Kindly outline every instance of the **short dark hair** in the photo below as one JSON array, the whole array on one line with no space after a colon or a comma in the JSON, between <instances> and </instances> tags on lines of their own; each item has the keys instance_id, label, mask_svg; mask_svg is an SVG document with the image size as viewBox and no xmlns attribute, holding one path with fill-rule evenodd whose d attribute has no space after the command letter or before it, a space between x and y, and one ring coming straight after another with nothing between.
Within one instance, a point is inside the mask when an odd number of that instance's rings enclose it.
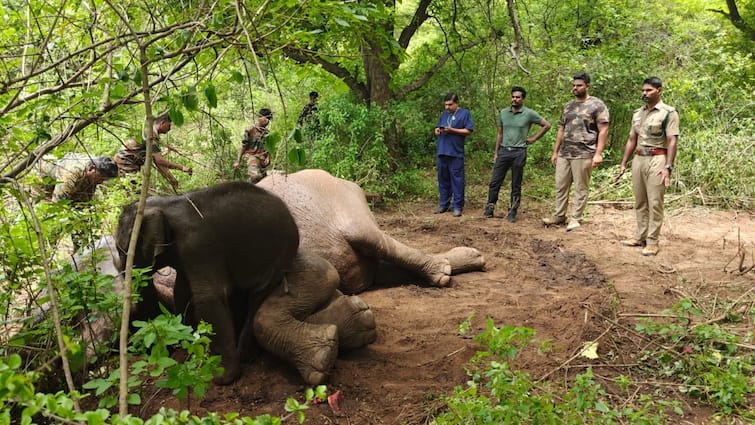
<instances>
[{"instance_id":1,"label":"short dark hair","mask_svg":"<svg viewBox=\"0 0 755 425\"><path fill-rule=\"evenodd\" d=\"M315 98L319 97L319 93L316 91L311 91L309 94L309 96L310 98L315 97Z\"/></svg>"},{"instance_id":2,"label":"short dark hair","mask_svg":"<svg viewBox=\"0 0 755 425\"><path fill-rule=\"evenodd\" d=\"M454 93L449 93L445 96L444 101L453 101L454 103L458 103L459 101L458 96Z\"/></svg>"},{"instance_id":3,"label":"short dark hair","mask_svg":"<svg viewBox=\"0 0 755 425\"><path fill-rule=\"evenodd\" d=\"M104 176L110 178L115 178L118 174L118 169L117 165L114 160L109 157L105 156L100 156L98 157L92 158L91 162L97 172Z\"/></svg>"},{"instance_id":4,"label":"short dark hair","mask_svg":"<svg viewBox=\"0 0 755 425\"><path fill-rule=\"evenodd\" d=\"M583 71L578 73L573 77L573 80L581 80L585 82L586 84L590 84L591 83L591 79L589 74Z\"/></svg>"},{"instance_id":5,"label":"short dark hair","mask_svg":"<svg viewBox=\"0 0 755 425\"><path fill-rule=\"evenodd\" d=\"M268 108L263 108L259 111L258 115L267 118L268 120L272 120L273 119L273 115L272 111Z\"/></svg>"},{"instance_id":6,"label":"short dark hair","mask_svg":"<svg viewBox=\"0 0 755 425\"><path fill-rule=\"evenodd\" d=\"M647 78L643 81L643 85L648 84L658 89L658 88L662 88L662 81L660 78L656 77L650 77L648 78Z\"/></svg>"},{"instance_id":7,"label":"short dark hair","mask_svg":"<svg viewBox=\"0 0 755 425\"><path fill-rule=\"evenodd\" d=\"M523 87L517 86L513 86L511 90L512 95L515 92L521 92L522 96L522 98L526 98L526 91Z\"/></svg>"}]
</instances>

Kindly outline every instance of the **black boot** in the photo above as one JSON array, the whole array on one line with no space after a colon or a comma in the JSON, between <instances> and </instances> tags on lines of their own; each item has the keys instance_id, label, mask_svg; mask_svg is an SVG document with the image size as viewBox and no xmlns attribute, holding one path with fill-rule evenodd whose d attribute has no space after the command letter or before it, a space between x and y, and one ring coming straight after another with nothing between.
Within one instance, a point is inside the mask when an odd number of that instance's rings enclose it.
<instances>
[{"instance_id":1,"label":"black boot","mask_svg":"<svg viewBox=\"0 0 755 425\"><path fill-rule=\"evenodd\" d=\"M510 209L507 216L507 220L512 223L516 222L517 210L516 208L511 208L513 209Z\"/></svg>"},{"instance_id":2,"label":"black boot","mask_svg":"<svg viewBox=\"0 0 755 425\"><path fill-rule=\"evenodd\" d=\"M485 218L491 218L494 216L494 212L495 204L491 203L487 203L483 216L484 215Z\"/></svg>"}]
</instances>

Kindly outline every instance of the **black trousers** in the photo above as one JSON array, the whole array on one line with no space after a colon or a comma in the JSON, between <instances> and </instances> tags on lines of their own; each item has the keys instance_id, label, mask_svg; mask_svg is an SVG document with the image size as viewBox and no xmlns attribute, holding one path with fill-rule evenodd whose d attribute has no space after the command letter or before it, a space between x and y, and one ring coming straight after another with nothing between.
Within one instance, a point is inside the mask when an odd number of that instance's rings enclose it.
<instances>
[{"instance_id":1,"label":"black trousers","mask_svg":"<svg viewBox=\"0 0 755 425\"><path fill-rule=\"evenodd\" d=\"M496 204L499 196L499 191L509 169L511 169L511 193L510 208L515 209L519 208L521 197L521 189L524 167L526 163L527 153L527 148L511 148L501 147L498 152L496 163L494 164L493 173L489 186L488 198L487 204Z\"/></svg>"}]
</instances>

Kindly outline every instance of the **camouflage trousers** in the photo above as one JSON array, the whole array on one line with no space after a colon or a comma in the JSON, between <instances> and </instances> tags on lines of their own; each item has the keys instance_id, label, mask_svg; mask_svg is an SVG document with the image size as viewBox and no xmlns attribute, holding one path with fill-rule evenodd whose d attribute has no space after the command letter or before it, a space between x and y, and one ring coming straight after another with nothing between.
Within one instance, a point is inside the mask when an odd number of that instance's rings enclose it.
<instances>
[{"instance_id":1,"label":"camouflage trousers","mask_svg":"<svg viewBox=\"0 0 755 425\"><path fill-rule=\"evenodd\" d=\"M250 182L255 184L261 180L266 176L266 168L270 161L270 154L266 151L253 154L246 154L245 158L247 162L247 174Z\"/></svg>"}]
</instances>

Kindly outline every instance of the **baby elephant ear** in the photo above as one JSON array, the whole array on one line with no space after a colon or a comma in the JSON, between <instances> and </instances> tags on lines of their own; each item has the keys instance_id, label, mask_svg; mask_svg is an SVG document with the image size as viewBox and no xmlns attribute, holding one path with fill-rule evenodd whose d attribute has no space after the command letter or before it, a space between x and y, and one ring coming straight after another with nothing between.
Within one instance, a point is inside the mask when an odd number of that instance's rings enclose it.
<instances>
[{"instance_id":1,"label":"baby elephant ear","mask_svg":"<svg viewBox=\"0 0 755 425\"><path fill-rule=\"evenodd\" d=\"M139 245L142 255L146 258L152 258L153 260L166 251L168 246L172 243L170 229L168 225L167 220L161 209L153 207L149 207L145 209L140 236L141 241Z\"/></svg>"}]
</instances>

